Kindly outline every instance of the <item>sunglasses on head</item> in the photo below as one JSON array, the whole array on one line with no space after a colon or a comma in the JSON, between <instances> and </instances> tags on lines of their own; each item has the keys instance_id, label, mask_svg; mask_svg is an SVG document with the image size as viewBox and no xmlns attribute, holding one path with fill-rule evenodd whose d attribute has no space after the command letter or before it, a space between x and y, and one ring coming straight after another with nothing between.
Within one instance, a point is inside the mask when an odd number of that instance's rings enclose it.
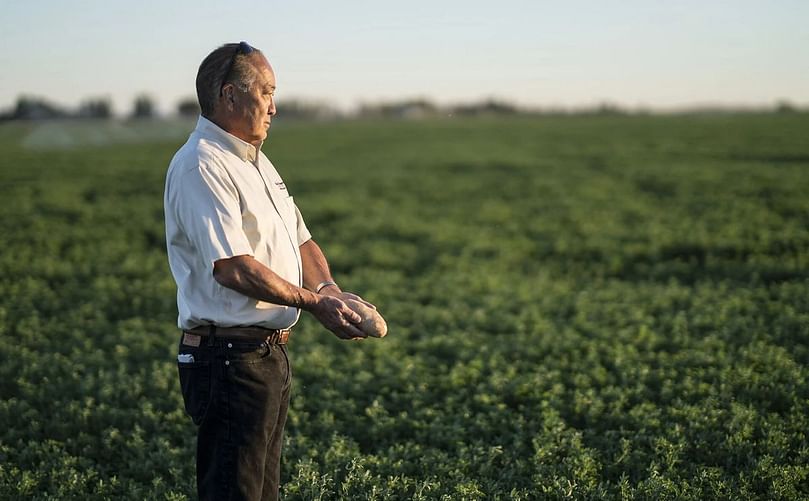
<instances>
[{"instance_id":1,"label":"sunglasses on head","mask_svg":"<svg viewBox=\"0 0 809 501\"><path fill-rule=\"evenodd\" d=\"M231 57L228 69L225 73L220 88L220 97L223 93L221 88L226 84L231 73L237 56L240 55L246 55L250 54L256 50L245 41L241 41L238 46L232 57Z\"/></svg>"}]
</instances>

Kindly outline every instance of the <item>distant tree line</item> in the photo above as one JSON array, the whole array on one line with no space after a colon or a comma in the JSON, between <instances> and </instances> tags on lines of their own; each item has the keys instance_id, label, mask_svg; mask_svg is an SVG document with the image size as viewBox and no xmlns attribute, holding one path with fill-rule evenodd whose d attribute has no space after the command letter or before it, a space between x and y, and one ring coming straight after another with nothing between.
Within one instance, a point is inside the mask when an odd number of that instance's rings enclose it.
<instances>
[{"instance_id":1,"label":"distant tree line","mask_svg":"<svg viewBox=\"0 0 809 501\"><path fill-rule=\"evenodd\" d=\"M608 102L580 108L565 108L557 107L528 109L498 99L488 99L477 102L446 106L440 106L426 99L418 98L372 104L362 104L354 112L342 112L325 102L298 100L283 100L278 105L278 117L285 120L324 120L346 118L412 119L436 117L457 117L523 115L626 115L649 114L654 112L644 109L630 109ZM107 97L96 97L83 100L76 109L70 110L56 105L41 97L20 96L13 108L0 112L0 120L38 120L68 118L91 119L112 119L114 114L111 100ZM698 108L681 110L680 113L721 113L760 112L791 113L807 111L786 100L779 100L770 108ZM157 118L155 102L147 93L135 97L131 110L126 114L127 118L136 120ZM175 108L176 117L195 118L201 111L195 96L179 100Z\"/></svg>"},{"instance_id":2,"label":"distant tree line","mask_svg":"<svg viewBox=\"0 0 809 501\"><path fill-rule=\"evenodd\" d=\"M107 97L96 97L85 99L73 110L52 103L45 98L29 96L21 96L12 108L0 112L0 120L38 120L67 118L90 119L110 119L114 117L114 112L111 99ZM157 118L157 113L155 102L147 93L136 96L131 109L125 117L136 120ZM200 108L195 98L187 98L182 100L177 104L176 113L181 116L198 116Z\"/></svg>"}]
</instances>

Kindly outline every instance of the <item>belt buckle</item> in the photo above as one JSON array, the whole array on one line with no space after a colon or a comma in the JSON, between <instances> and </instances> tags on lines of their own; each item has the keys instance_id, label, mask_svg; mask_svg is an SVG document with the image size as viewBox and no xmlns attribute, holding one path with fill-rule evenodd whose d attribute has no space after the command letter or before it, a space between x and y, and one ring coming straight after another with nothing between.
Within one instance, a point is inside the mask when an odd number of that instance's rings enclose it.
<instances>
[{"instance_id":1,"label":"belt buckle","mask_svg":"<svg viewBox=\"0 0 809 501\"><path fill-rule=\"evenodd\" d=\"M286 344L288 340L290 331L289 329L275 329L268 337L268 341L274 344Z\"/></svg>"}]
</instances>

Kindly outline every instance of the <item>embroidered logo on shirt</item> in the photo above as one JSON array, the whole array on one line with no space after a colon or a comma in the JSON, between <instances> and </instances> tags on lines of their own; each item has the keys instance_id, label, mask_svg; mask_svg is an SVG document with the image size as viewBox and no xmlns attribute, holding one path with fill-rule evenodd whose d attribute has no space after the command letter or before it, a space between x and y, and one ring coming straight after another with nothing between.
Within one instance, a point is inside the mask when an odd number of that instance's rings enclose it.
<instances>
[{"instance_id":1,"label":"embroidered logo on shirt","mask_svg":"<svg viewBox=\"0 0 809 501\"><path fill-rule=\"evenodd\" d=\"M280 182L275 182L275 184L278 189L286 191L287 189L284 182L282 181Z\"/></svg>"}]
</instances>

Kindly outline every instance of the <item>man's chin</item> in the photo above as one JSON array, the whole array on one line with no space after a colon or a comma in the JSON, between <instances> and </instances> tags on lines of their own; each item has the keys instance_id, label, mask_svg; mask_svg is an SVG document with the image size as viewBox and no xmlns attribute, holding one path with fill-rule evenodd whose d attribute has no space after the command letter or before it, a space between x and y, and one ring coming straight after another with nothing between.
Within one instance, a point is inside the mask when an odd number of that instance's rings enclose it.
<instances>
[{"instance_id":1,"label":"man's chin","mask_svg":"<svg viewBox=\"0 0 809 501\"><path fill-rule=\"evenodd\" d=\"M268 135L268 130L262 131L256 131L253 135L250 140L246 141L247 142L254 145L254 146L259 147L266 139Z\"/></svg>"}]
</instances>

